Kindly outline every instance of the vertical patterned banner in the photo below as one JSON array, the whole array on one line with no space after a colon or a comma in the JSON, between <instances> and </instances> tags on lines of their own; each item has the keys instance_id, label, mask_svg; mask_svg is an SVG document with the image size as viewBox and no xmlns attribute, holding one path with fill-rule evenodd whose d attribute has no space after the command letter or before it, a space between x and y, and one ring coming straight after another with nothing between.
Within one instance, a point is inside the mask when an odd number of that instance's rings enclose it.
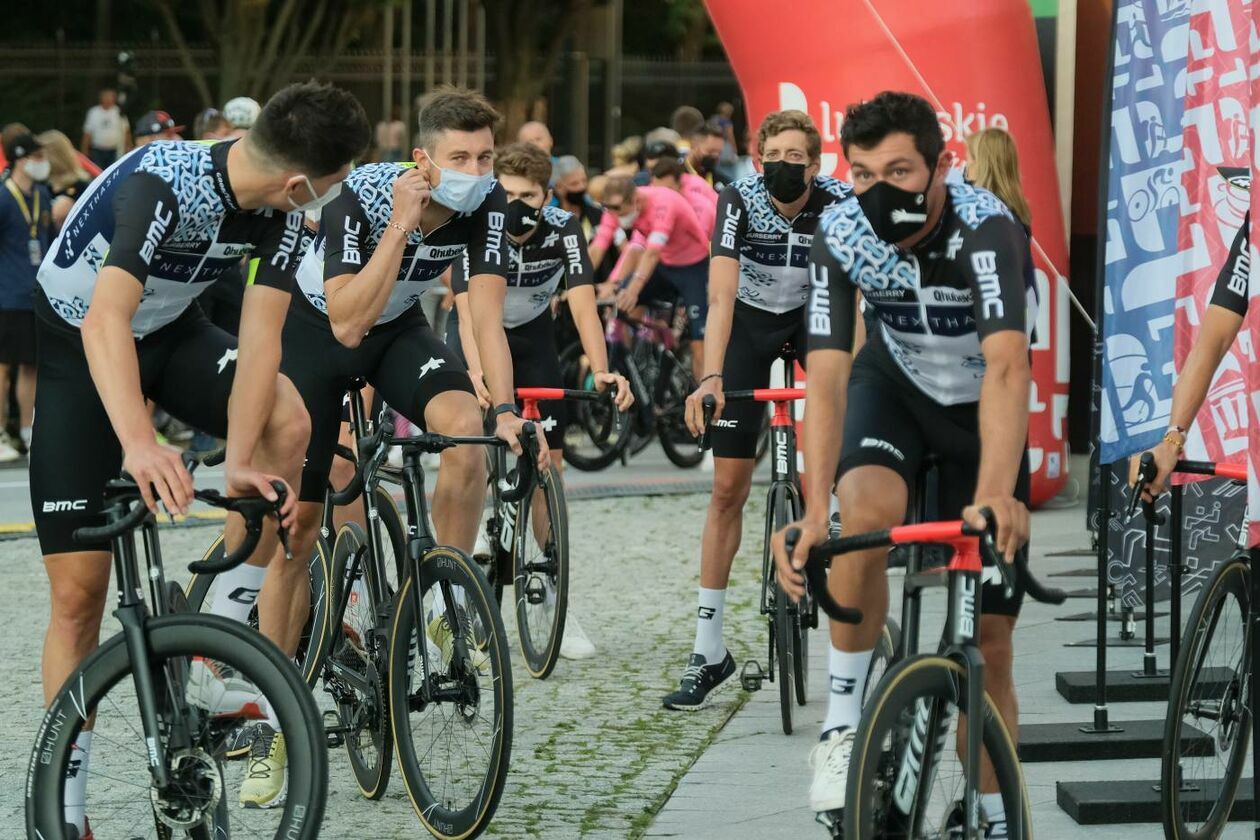
<instances>
[{"instance_id":1,"label":"vertical patterned banner","mask_svg":"<svg viewBox=\"0 0 1260 840\"><path fill-rule=\"evenodd\" d=\"M1249 524L1247 544L1252 547L1260 546L1260 361L1253 342L1248 348L1249 354L1247 367L1246 386L1249 394L1248 453L1248 496ZM1248 310L1244 325L1250 336L1260 336L1260 281L1257 254L1258 237L1256 227L1260 220L1260 186L1250 192L1250 207L1251 213L1249 299ZM1253 69L1251 73L1250 125L1251 145L1249 161L1252 183L1257 183L1256 173L1260 168L1260 74ZM1260 59L1260 3L1253 0L1248 42L1253 52L1247 63L1250 68Z\"/></svg>"}]
</instances>

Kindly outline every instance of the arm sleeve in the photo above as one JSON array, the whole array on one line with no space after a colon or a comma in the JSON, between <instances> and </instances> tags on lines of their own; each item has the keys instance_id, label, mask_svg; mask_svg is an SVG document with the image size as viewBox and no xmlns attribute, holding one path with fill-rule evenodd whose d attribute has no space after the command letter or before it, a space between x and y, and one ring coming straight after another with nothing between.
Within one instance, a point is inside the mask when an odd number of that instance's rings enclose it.
<instances>
[{"instance_id":1,"label":"arm sleeve","mask_svg":"<svg viewBox=\"0 0 1260 840\"><path fill-rule=\"evenodd\" d=\"M810 292L806 307L808 350L835 349L851 353L853 349L856 293L854 285L835 257L827 243L827 238L821 230L814 236L809 257Z\"/></svg>"},{"instance_id":2,"label":"arm sleeve","mask_svg":"<svg viewBox=\"0 0 1260 840\"><path fill-rule=\"evenodd\" d=\"M321 232L325 238L324 265L324 281L343 275L359 273L371 256L370 243L371 225L356 193L348 188L343 188L340 194L321 211Z\"/></svg>"},{"instance_id":3,"label":"arm sleeve","mask_svg":"<svg viewBox=\"0 0 1260 840\"><path fill-rule=\"evenodd\" d=\"M466 249L467 277L485 274L507 278L508 252L504 229L507 203L505 191L497 184L473 216L473 229Z\"/></svg>"},{"instance_id":4,"label":"arm sleeve","mask_svg":"<svg viewBox=\"0 0 1260 840\"><path fill-rule=\"evenodd\" d=\"M565 264L565 283L567 288L594 284L594 273L579 220L575 215L566 221L561 231L561 242L563 247Z\"/></svg>"},{"instance_id":5,"label":"arm sleeve","mask_svg":"<svg viewBox=\"0 0 1260 840\"><path fill-rule=\"evenodd\" d=\"M175 194L169 185L156 175L146 172L138 172L129 176L119 188L113 199L114 232L104 264L121 268L145 284L156 249L171 235L179 221L178 206Z\"/></svg>"},{"instance_id":6,"label":"arm sleeve","mask_svg":"<svg viewBox=\"0 0 1260 840\"><path fill-rule=\"evenodd\" d=\"M1015 222L1003 216L994 216L968 235L958 261L972 292L977 335L981 341L993 333L1008 330L1026 332L1028 295L1026 266L1031 257L1029 240Z\"/></svg>"},{"instance_id":7,"label":"arm sleeve","mask_svg":"<svg viewBox=\"0 0 1260 840\"><path fill-rule=\"evenodd\" d=\"M300 246L303 240L304 214L300 212L279 213L272 211L258 216L260 231L254 253L248 261L246 276L246 286L259 285L286 291L291 290L295 273L301 257Z\"/></svg>"},{"instance_id":8,"label":"arm sleeve","mask_svg":"<svg viewBox=\"0 0 1260 840\"><path fill-rule=\"evenodd\" d=\"M466 248L464 253L451 264L451 274L450 278L451 290L453 294L460 294L468 291L468 280L469 260L468 251Z\"/></svg>"},{"instance_id":9,"label":"arm sleeve","mask_svg":"<svg viewBox=\"0 0 1260 840\"><path fill-rule=\"evenodd\" d=\"M728 186L721 193L718 199L716 220L711 237L711 257L723 256L735 259L739 259L739 244L743 239L747 230L747 215L742 196L733 186Z\"/></svg>"},{"instance_id":10,"label":"arm sleeve","mask_svg":"<svg viewBox=\"0 0 1260 840\"><path fill-rule=\"evenodd\" d=\"M600 220L592 245L607 250L614 242L615 236L620 230L616 216L612 213L606 210L602 212Z\"/></svg>"},{"instance_id":11,"label":"arm sleeve","mask_svg":"<svg viewBox=\"0 0 1260 840\"><path fill-rule=\"evenodd\" d=\"M1245 316L1248 308L1248 301L1250 264L1249 241L1250 213L1249 210L1233 241L1227 258L1217 278L1209 303L1226 309L1240 316Z\"/></svg>"}]
</instances>

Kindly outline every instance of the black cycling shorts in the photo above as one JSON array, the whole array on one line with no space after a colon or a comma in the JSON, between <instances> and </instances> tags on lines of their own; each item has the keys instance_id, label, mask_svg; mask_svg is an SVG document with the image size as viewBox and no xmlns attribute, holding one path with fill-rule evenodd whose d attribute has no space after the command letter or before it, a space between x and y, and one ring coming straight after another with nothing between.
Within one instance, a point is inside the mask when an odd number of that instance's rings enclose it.
<instances>
[{"instance_id":1,"label":"black cycling shorts","mask_svg":"<svg viewBox=\"0 0 1260 840\"><path fill-rule=\"evenodd\" d=\"M724 391L769 388L772 366L777 358L800 359L803 364L806 341L803 309L777 314L735 301L731 331L724 360L722 386ZM752 401L727 402L721 418L713 425L710 435L714 457L754 459L763 418L768 410L765 404Z\"/></svg>"},{"instance_id":2,"label":"black cycling shorts","mask_svg":"<svg viewBox=\"0 0 1260 840\"><path fill-rule=\"evenodd\" d=\"M109 542L79 543L72 539L74 528L104 525L102 495L105 483L120 474L123 453L91 376L79 331L65 323L52 309L42 291L36 291L36 328L38 344L37 390L30 462L30 487L32 507L41 550L44 555L90 550L109 551ZM135 342L143 394L186 424L220 438L226 437L228 401L236 366L237 338L211 324L195 303L173 322Z\"/></svg>"},{"instance_id":3,"label":"black cycling shorts","mask_svg":"<svg viewBox=\"0 0 1260 840\"><path fill-rule=\"evenodd\" d=\"M667 266L659 263L653 276L665 280L676 289L686 308L689 326L689 336L693 341L703 340L708 308L708 275L709 261L707 257L699 262L683 266Z\"/></svg>"},{"instance_id":4,"label":"black cycling shorts","mask_svg":"<svg viewBox=\"0 0 1260 840\"><path fill-rule=\"evenodd\" d=\"M837 477L859 466L872 465L887 467L900 475L912 495L924 457L930 453L937 458L937 510L929 513L929 518L956 519L973 500L980 459L978 402L943 406L919 390L898 368L877 333L869 338L855 359L848 385L842 449ZM1010 599L1005 597L1000 583L985 583L981 604L985 613L1018 616L1025 592L1020 584ZM1026 453L1016 483L1015 497L1027 505L1029 498L1029 467Z\"/></svg>"},{"instance_id":5,"label":"black cycling shorts","mask_svg":"<svg viewBox=\"0 0 1260 840\"><path fill-rule=\"evenodd\" d=\"M312 430L303 473L300 501L323 502L328 485L329 474L339 433L344 398L354 379L361 376L374 386L384 402L424 429L425 409L432 398L446 391L473 392L471 381L460 359L431 330L417 305L392 321L373 327L356 348L348 348L337 340L326 317L313 308L304 295L295 294L284 328L282 369L298 389L310 415Z\"/></svg>"},{"instance_id":6,"label":"black cycling shorts","mask_svg":"<svg viewBox=\"0 0 1260 840\"><path fill-rule=\"evenodd\" d=\"M555 334L555 325L549 308L536 318L520 326L505 329L512 361L514 388L535 387L560 388L564 387ZM538 423L542 426L549 449L562 450L568 418L566 401L540 401L538 405L542 419ZM462 361L464 358L457 311L452 308L447 323L447 343Z\"/></svg>"}]
</instances>

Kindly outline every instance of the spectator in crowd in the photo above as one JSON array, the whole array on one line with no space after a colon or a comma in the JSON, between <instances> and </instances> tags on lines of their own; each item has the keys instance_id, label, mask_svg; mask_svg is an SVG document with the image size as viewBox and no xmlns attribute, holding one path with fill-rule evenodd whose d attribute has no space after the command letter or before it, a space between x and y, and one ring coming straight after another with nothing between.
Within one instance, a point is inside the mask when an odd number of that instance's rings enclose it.
<instances>
[{"instance_id":1,"label":"spectator in crowd","mask_svg":"<svg viewBox=\"0 0 1260 840\"><path fill-rule=\"evenodd\" d=\"M576 156L567 155L558 158L553 168L553 204L578 218L588 243L592 241L598 229L603 213L602 207L587 193L589 183L586 168ZM594 266L597 283L602 283L609 277L616 262L616 249L610 248L599 264ZM618 247L622 241L616 241Z\"/></svg>"},{"instance_id":2,"label":"spectator in crowd","mask_svg":"<svg viewBox=\"0 0 1260 840\"><path fill-rule=\"evenodd\" d=\"M713 190L720 190L724 185L718 178L716 172L725 141L723 129L712 123L703 124L691 137L690 149L685 158L687 170L692 174L701 177Z\"/></svg>"},{"instance_id":3,"label":"spectator in crowd","mask_svg":"<svg viewBox=\"0 0 1260 840\"><path fill-rule=\"evenodd\" d=\"M59 231L74 202L90 183L91 177L81 164L72 143L64 133L56 130L50 130L39 134L36 138L51 166L51 170L47 183L52 198L51 215L54 232Z\"/></svg>"},{"instance_id":4,"label":"spectator in crowd","mask_svg":"<svg viewBox=\"0 0 1260 840\"><path fill-rule=\"evenodd\" d=\"M521 126L517 134L517 142L527 143L541 149L550 156L554 145L553 138L548 128L544 123L537 121L529 121Z\"/></svg>"},{"instance_id":5,"label":"spectator in crowd","mask_svg":"<svg viewBox=\"0 0 1260 840\"><path fill-rule=\"evenodd\" d=\"M614 145L611 151L611 165L603 174L609 177L633 177L639 170L639 156L643 148L643 139L638 136L631 136Z\"/></svg>"},{"instance_id":6,"label":"spectator in crowd","mask_svg":"<svg viewBox=\"0 0 1260 840\"><path fill-rule=\"evenodd\" d=\"M88 110L85 119L80 149L98 166L104 169L113 163L121 152L126 151L130 146L130 133L128 124L118 105L116 89L106 87L100 91L99 102Z\"/></svg>"},{"instance_id":7,"label":"spectator in crowd","mask_svg":"<svg viewBox=\"0 0 1260 840\"><path fill-rule=\"evenodd\" d=\"M973 184L993 193L1006 204L1027 231L1031 231L1031 210L1022 188L1017 148L1013 137L1006 131L1000 128L989 128L969 135L966 140L967 158L964 169L964 177Z\"/></svg>"},{"instance_id":8,"label":"spectator in crowd","mask_svg":"<svg viewBox=\"0 0 1260 840\"><path fill-rule=\"evenodd\" d=\"M186 127L175 124L177 123L166 111L150 111L142 115L136 124L134 133L136 146L142 146L155 141L166 141L183 139L180 133Z\"/></svg>"},{"instance_id":9,"label":"spectator in crowd","mask_svg":"<svg viewBox=\"0 0 1260 840\"><path fill-rule=\"evenodd\" d=\"M733 163L738 157L738 147L734 132L734 107L732 103L723 101L717 104L714 116L709 121L723 132L724 145L720 158L722 163Z\"/></svg>"},{"instance_id":10,"label":"spectator in crowd","mask_svg":"<svg viewBox=\"0 0 1260 840\"><path fill-rule=\"evenodd\" d=\"M226 135L226 139L244 136L253 125L261 112L261 105L253 98L246 96L239 96L227 101L223 109L223 114L230 125L230 129Z\"/></svg>"},{"instance_id":11,"label":"spectator in crowd","mask_svg":"<svg viewBox=\"0 0 1260 840\"><path fill-rule=\"evenodd\" d=\"M51 165L35 137L28 133L15 135L5 141L4 150L11 171L0 193L0 461L11 461L21 457L17 447L7 432L10 383L16 378L21 446L29 450L35 391L35 328L33 307L36 272L52 238L51 195L45 183L50 175Z\"/></svg>"},{"instance_id":12,"label":"spectator in crowd","mask_svg":"<svg viewBox=\"0 0 1260 840\"><path fill-rule=\"evenodd\" d=\"M377 123L375 134L375 144L377 151L376 161L381 162L403 161L407 143L407 131L406 126L401 117L401 110L397 105L391 109L390 120L383 119Z\"/></svg>"},{"instance_id":13,"label":"spectator in crowd","mask_svg":"<svg viewBox=\"0 0 1260 840\"><path fill-rule=\"evenodd\" d=\"M651 186L662 186L681 193L693 210L706 238L711 237L715 225L718 200L718 193L703 179L687 171L684 164L677 157L663 156L656 161L651 170Z\"/></svg>"},{"instance_id":14,"label":"spectator in crowd","mask_svg":"<svg viewBox=\"0 0 1260 840\"><path fill-rule=\"evenodd\" d=\"M650 132L643 148L643 168L634 175L634 183L638 186L647 186L651 181L653 169L660 160L667 159L679 160L680 156L676 146L672 141L651 137L657 132Z\"/></svg>"},{"instance_id":15,"label":"spectator in crowd","mask_svg":"<svg viewBox=\"0 0 1260 840\"><path fill-rule=\"evenodd\" d=\"M193 123L193 135L195 139L204 140L219 140L226 139L231 136L232 126L220 111L215 108L207 108L198 114Z\"/></svg>"},{"instance_id":16,"label":"spectator in crowd","mask_svg":"<svg viewBox=\"0 0 1260 840\"><path fill-rule=\"evenodd\" d=\"M697 108L687 105L676 108L671 116L670 126L676 135L672 141L676 147L685 154L689 151L688 142L705 124L703 114Z\"/></svg>"}]
</instances>

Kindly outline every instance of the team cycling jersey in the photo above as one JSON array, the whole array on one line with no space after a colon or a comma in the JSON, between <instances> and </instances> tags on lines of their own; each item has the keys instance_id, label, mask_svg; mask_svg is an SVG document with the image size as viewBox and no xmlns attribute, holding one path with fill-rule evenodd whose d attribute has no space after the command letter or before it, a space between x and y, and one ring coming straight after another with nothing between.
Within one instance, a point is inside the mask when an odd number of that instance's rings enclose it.
<instances>
[{"instance_id":1,"label":"team cycling jersey","mask_svg":"<svg viewBox=\"0 0 1260 840\"><path fill-rule=\"evenodd\" d=\"M300 262L297 277L300 290L316 309L327 314L324 281L347 274L358 274L369 261L391 218L394 180L415 164L386 162L361 166L348 176L341 194L322 210L320 231ZM409 232L395 284L376 324L388 323L406 312L418 301L425 291L439 284L442 272L462 258L467 248L471 273L506 276L504 221L507 201L503 189L495 182L478 208L470 213L456 213L448 220L423 236L419 231Z\"/></svg>"},{"instance_id":2,"label":"team cycling jersey","mask_svg":"<svg viewBox=\"0 0 1260 840\"><path fill-rule=\"evenodd\" d=\"M792 220L784 217L773 204L760 173L735 180L723 190L719 199L717 222L712 234L711 255L731 258L739 262L738 300L768 312L783 313L805 305L809 289L808 263L811 244L823 210L852 193L850 184L825 176L813 178L811 193L804 207Z\"/></svg>"},{"instance_id":3,"label":"team cycling jersey","mask_svg":"<svg viewBox=\"0 0 1260 840\"><path fill-rule=\"evenodd\" d=\"M508 265L507 287L503 310L503 325L513 329L534 320L547 309L562 280L568 288L595 283L580 221L569 212L549 206L543 208L537 228L522 245L507 239ZM457 294L468 291L469 256L465 254L454 266L452 272L452 290Z\"/></svg>"},{"instance_id":4,"label":"team cycling jersey","mask_svg":"<svg viewBox=\"0 0 1260 840\"><path fill-rule=\"evenodd\" d=\"M874 315L881 340L898 366L918 388L943 406L977 401L986 364L979 345L986 336L1005 330L1028 332L1035 321L1037 298L1028 262L1031 258L1028 237L1005 205L990 192L967 184L948 184L944 211L934 231L922 242L906 252L876 236L854 195L836 204L823 214L810 255L810 294L807 311L809 347L852 350L857 287Z\"/></svg>"},{"instance_id":5,"label":"team cycling jersey","mask_svg":"<svg viewBox=\"0 0 1260 840\"><path fill-rule=\"evenodd\" d=\"M708 237L701 229L700 224L692 207L680 193L667 187L638 187L635 194L645 197L645 207L637 216L631 228L630 238L631 244L658 251L661 264L667 266L683 266L695 264L708 257ZM604 213L594 245L606 249L612 244L620 222L615 214Z\"/></svg>"},{"instance_id":6,"label":"team cycling jersey","mask_svg":"<svg viewBox=\"0 0 1260 840\"><path fill-rule=\"evenodd\" d=\"M162 141L134 149L103 172L76 202L38 272L38 280L53 310L69 325L79 328L87 312L100 269L112 265L128 272L145 286L132 323L133 334L139 339L175 321L212 282L235 273L243 257L248 257L247 283L290 290L300 251L303 214L296 212L283 213L272 209L243 210L230 186L226 161L233 141L214 143Z\"/></svg>"},{"instance_id":7,"label":"team cycling jersey","mask_svg":"<svg viewBox=\"0 0 1260 840\"><path fill-rule=\"evenodd\" d=\"M1240 316L1245 316L1248 310L1250 265L1249 238L1250 210L1245 215L1241 226L1234 239L1227 258L1217 278L1209 303L1221 307Z\"/></svg>"}]
</instances>

